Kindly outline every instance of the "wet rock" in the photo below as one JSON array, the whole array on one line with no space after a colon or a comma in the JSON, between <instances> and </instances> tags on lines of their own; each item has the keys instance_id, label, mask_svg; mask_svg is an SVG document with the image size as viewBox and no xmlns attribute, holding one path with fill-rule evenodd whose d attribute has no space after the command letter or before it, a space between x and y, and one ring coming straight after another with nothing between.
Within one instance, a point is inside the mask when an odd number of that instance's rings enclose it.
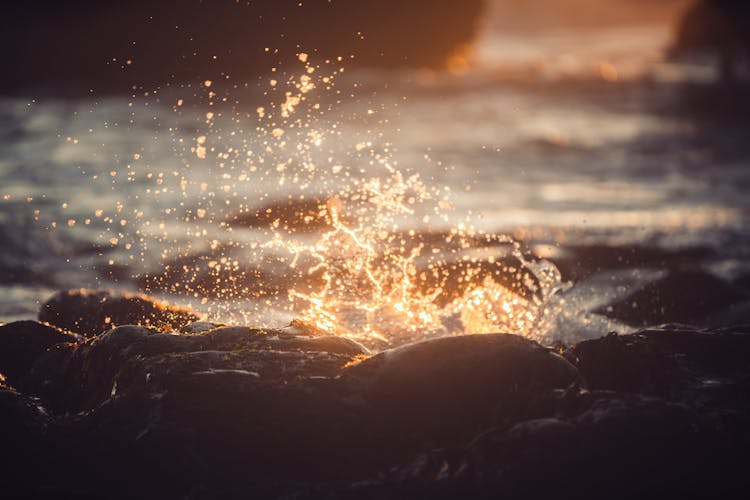
<instances>
[{"instance_id":1,"label":"wet rock","mask_svg":"<svg viewBox=\"0 0 750 500\"><path fill-rule=\"evenodd\" d=\"M71 407L72 398L78 394L76 386L71 386L71 382L76 379L71 377L70 362L79 344L67 343L61 343L51 347L36 359L29 371L19 380L17 387L22 393L39 399L51 413L63 413Z\"/></svg>"},{"instance_id":2,"label":"wet rock","mask_svg":"<svg viewBox=\"0 0 750 500\"><path fill-rule=\"evenodd\" d=\"M549 399L556 389L563 389L578 380L577 370L564 359L530 340L510 334L490 334L442 338L409 345L381 353L345 370L342 376L365 407L373 426L382 428L390 437L379 442L384 455L398 454L409 448L455 445L468 440L486 428L504 422L514 422L543 415L549 410Z\"/></svg>"},{"instance_id":3,"label":"wet rock","mask_svg":"<svg viewBox=\"0 0 750 500\"><path fill-rule=\"evenodd\" d=\"M45 490L51 490L56 481L51 480L55 470L61 470L53 465L56 454L55 443L51 437L52 420L45 410L34 400L0 383L0 441L2 448L0 455L0 481L2 481L2 494L4 498L45 498ZM55 494L60 493L59 488L54 488Z\"/></svg>"},{"instance_id":4,"label":"wet rock","mask_svg":"<svg viewBox=\"0 0 750 500\"><path fill-rule=\"evenodd\" d=\"M180 333L194 334L203 333L226 325L222 323L217 323L202 321L198 321L186 325L180 329Z\"/></svg>"},{"instance_id":5,"label":"wet rock","mask_svg":"<svg viewBox=\"0 0 750 500\"><path fill-rule=\"evenodd\" d=\"M267 382L285 383L297 377L334 377L342 366L359 356L367 355L369 351L355 342L341 337L292 335L280 330L240 327L222 327L195 334L166 334L140 326L127 325L115 328L78 347L67 362L67 372L63 377L78 393L68 395L68 410L82 410L95 407L116 396L120 396L131 390L146 390L143 381L151 383L159 373L165 372L170 380L175 379L186 385L197 372L202 376L219 375L257 374ZM182 380L176 374L184 374L186 378Z\"/></svg>"},{"instance_id":6,"label":"wet rock","mask_svg":"<svg viewBox=\"0 0 750 500\"><path fill-rule=\"evenodd\" d=\"M305 232L326 230L332 228L332 220L329 214L326 200L318 199L290 199L269 204L252 211L243 212L230 216L225 223L234 227L245 227L259 229L277 228L290 232Z\"/></svg>"},{"instance_id":7,"label":"wet rock","mask_svg":"<svg viewBox=\"0 0 750 500\"><path fill-rule=\"evenodd\" d=\"M435 303L442 307L446 306L456 299L464 296L471 287L482 285L487 279L528 300L541 295L542 291L538 276L518 257L510 255L496 258L491 261L484 260L449 262L442 264L435 264L419 270L415 278L415 284L423 295L433 295L437 292Z\"/></svg>"},{"instance_id":8,"label":"wet rock","mask_svg":"<svg viewBox=\"0 0 750 500\"><path fill-rule=\"evenodd\" d=\"M6 376L10 384L16 386L20 381L31 369L35 361L43 355L47 349L57 344L64 343L76 343L81 337L35 321L18 321L0 326L0 372Z\"/></svg>"},{"instance_id":9,"label":"wet rock","mask_svg":"<svg viewBox=\"0 0 750 500\"><path fill-rule=\"evenodd\" d=\"M60 291L43 304L39 312L39 320L87 337L95 336L118 325L132 324L148 326L163 331L173 331L199 319L198 315L189 309L165 304L147 296L123 293L119 294L104 290L82 290Z\"/></svg>"},{"instance_id":10,"label":"wet rock","mask_svg":"<svg viewBox=\"0 0 750 500\"><path fill-rule=\"evenodd\" d=\"M214 250L206 254L184 256L171 261L156 271L145 273L137 279L139 286L146 292L161 291L191 293L196 293L204 297L220 298L224 300L254 298L286 294L292 288L302 291L309 291L320 288L323 284L322 271L310 274L291 267L277 259L269 260L260 264L242 265L236 268L214 265L222 256L222 250Z\"/></svg>"},{"instance_id":11,"label":"wet rock","mask_svg":"<svg viewBox=\"0 0 750 500\"><path fill-rule=\"evenodd\" d=\"M216 497L228 498L249 487L262 496L270 495L282 480L313 477L331 470L331 464L342 464L361 430L342 408L346 406L333 389L342 367L368 351L355 343L341 338L292 335L282 331L237 327L224 327L193 335L170 335L135 326L120 326L81 346L70 359L67 383L80 390L69 397L66 411L79 416L73 424L78 434L84 437L89 456L117 456L104 467L89 458L85 463L108 481L119 464L136 471L140 479L122 494L126 497L140 490L144 484L154 484L154 495ZM183 481L186 473L195 479L189 485Z\"/></svg>"},{"instance_id":12,"label":"wet rock","mask_svg":"<svg viewBox=\"0 0 750 500\"><path fill-rule=\"evenodd\" d=\"M13 452L21 453L21 455L31 455L31 453L23 452L25 445L36 442L38 437L42 437L46 434L51 423L49 416L43 408L31 398L25 396L6 385L0 384L0 439L3 444L3 452L0 456L3 462L14 460Z\"/></svg>"},{"instance_id":13,"label":"wet rock","mask_svg":"<svg viewBox=\"0 0 750 500\"><path fill-rule=\"evenodd\" d=\"M51 402L59 413L73 415L72 432L83 440L84 466L103 481L114 480L111 472L126 466L140 479L122 494L132 494L146 484L155 484L154 496L230 497L249 488L261 495L294 490L293 485L346 477L352 479L436 445L449 445L467 440L490 425L548 414L552 393L576 380L576 369L562 358L528 340L508 335L483 335L445 339L409 346L366 359L368 351L349 339L313 334L299 326L274 331L244 327L221 327L195 334L171 335L137 326L121 326L80 345L72 354L65 353L67 372L56 385L69 387L64 400ZM189 486L182 481L186 474L196 479ZM102 464L97 457L116 457Z\"/></svg>"},{"instance_id":14,"label":"wet rock","mask_svg":"<svg viewBox=\"0 0 750 500\"><path fill-rule=\"evenodd\" d=\"M732 328L716 330L698 330L678 325L669 325L660 329L645 330L634 334L620 336L612 334L602 338L580 342L564 354L578 369L588 388L652 395L701 407L750 409L750 383L750 328Z\"/></svg>"},{"instance_id":15,"label":"wet rock","mask_svg":"<svg viewBox=\"0 0 750 500\"><path fill-rule=\"evenodd\" d=\"M593 245L579 246L571 245L564 247L560 256L552 259L562 276L563 280L579 281L603 270L614 270L630 268L637 269L677 269L687 266L695 266L715 256L716 252L711 249L703 247L696 247L681 249L664 249L659 247L635 245L629 246Z\"/></svg>"},{"instance_id":16,"label":"wet rock","mask_svg":"<svg viewBox=\"0 0 750 500\"><path fill-rule=\"evenodd\" d=\"M248 493L263 498L537 498L574 490L578 498L729 498L746 473L744 453L750 442L750 329L739 327L708 331L672 325L623 336L614 335L577 344L560 356L530 340L507 334L473 335L430 340L371 355L364 347L346 338L330 336L300 321L279 330L196 322L176 334L136 325L123 325L81 342L53 344L35 359L14 390L0 383L0 419L19 440L14 449L33 450L11 466L28 477L36 473L34 458L47 451L54 463L73 463L86 472L85 481L75 475L43 475L39 483L59 496L130 498L238 498ZM120 482L123 469L131 475L128 482Z\"/></svg>"},{"instance_id":17,"label":"wet rock","mask_svg":"<svg viewBox=\"0 0 750 500\"><path fill-rule=\"evenodd\" d=\"M491 429L461 449L440 450L418 455L414 460L393 468L383 476L323 494L328 498L513 498L517 499L555 497L566 491L582 499L625 498L736 498L743 485L742 465L735 462L746 442L731 443L724 440L721 431L703 416L682 405L639 396L619 396L609 393L582 395L588 401L586 409L574 416L528 420L511 427ZM324 493L319 490L300 498L314 498Z\"/></svg>"},{"instance_id":18,"label":"wet rock","mask_svg":"<svg viewBox=\"0 0 750 500\"><path fill-rule=\"evenodd\" d=\"M674 271L634 292L626 297L595 312L599 313L632 325L644 325L677 322L685 323L699 322L708 316L747 298L746 292L705 271L696 270L694 271Z\"/></svg>"}]
</instances>

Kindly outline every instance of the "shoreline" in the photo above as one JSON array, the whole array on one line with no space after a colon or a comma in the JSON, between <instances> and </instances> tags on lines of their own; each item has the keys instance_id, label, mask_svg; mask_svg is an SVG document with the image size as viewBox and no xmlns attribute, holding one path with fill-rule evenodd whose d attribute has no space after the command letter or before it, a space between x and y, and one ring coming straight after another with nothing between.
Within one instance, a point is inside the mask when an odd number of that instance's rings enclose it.
<instances>
[{"instance_id":1,"label":"shoreline","mask_svg":"<svg viewBox=\"0 0 750 500\"><path fill-rule=\"evenodd\" d=\"M578 498L624 498L636 494L646 498L712 498L736 494L744 483L742 451L748 442L750 330L745 326L701 330L683 325L664 325L628 335L607 334L569 346L546 347L513 334L466 335L425 340L374 354L358 343L298 324L280 330L219 325L203 321L187 309L174 307L140 296L78 291L58 294L43 307L39 317L51 323L24 321L0 325L0 430L6 446L0 468L6 475L6 491L32 498L184 498L237 498L248 493L269 498L484 498L489 493L527 499L554 493L574 476ZM59 466L73 463L85 475ZM55 327L52 323L69 327L75 334Z\"/></svg>"}]
</instances>

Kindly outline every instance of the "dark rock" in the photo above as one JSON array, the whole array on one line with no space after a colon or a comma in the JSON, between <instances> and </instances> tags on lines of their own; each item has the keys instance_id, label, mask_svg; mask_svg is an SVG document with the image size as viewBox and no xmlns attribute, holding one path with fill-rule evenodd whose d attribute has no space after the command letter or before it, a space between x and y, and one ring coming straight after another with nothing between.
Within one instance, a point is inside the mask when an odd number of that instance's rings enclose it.
<instances>
[{"instance_id":1,"label":"dark rock","mask_svg":"<svg viewBox=\"0 0 750 500\"><path fill-rule=\"evenodd\" d=\"M70 413L80 415L73 425L91 457L116 456L104 466L96 458L84 460L104 481L113 480L118 464L136 471L140 479L122 493L123 498L136 493L146 484L153 485L153 496L231 497L250 488L261 496L269 496L279 482L330 474L332 463L344 467L360 429L346 413L344 401L334 392L335 377L345 365L368 351L355 343L341 338L292 335L280 330L265 330L242 327L225 327L194 335L169 335L134 326L123 325L81 346L72 356L67 384L80 389L67 398ZM186 474L193 479L189 484L184 481Z\"/></svg>"},{"instance_id":2,"label":"dark rock","mask_svg":"<svg viewBox=\"0 0 750 500\"><path fill-rule=\"evenodd\" d=\"M244 227L260 229L269 229L284 230L288 232L304 232L328 230L332 228L332 220L328 210L327 201L319 199L296 199L290 198L288 200L272 203L254 210L238 213L230 216L225 223L230 226L237 227Z\"/></svg>"},{"instance_id":3,"label":"dark rock","mask_svg":"<svg viewBox=\"0 0 750 500\"><path fill-rule=\"evenodd\" d=\"M22 486L38 476L32 497L40 491L75 498L237 498L249 494L261 498L536 498L573 492L577 498L731 498L744 480L750 436L750 330L742 327L704 331L674 325L623 336L615 335L579 343L560 356L528 339L506 334L447 337L409 345L371 356L367 349L346 338L331 336L304 323L294 322L284 329L268 329L198 323L177 334L134 325L120 326L84 342L54 344L37 357L16 386L23 394L0 383L0 439L10 439L15 462L4 465ZM61 473L60 463L73 464L86 475ZM121 481L123 471L128 470L129 481Z\"/></svg>"},{"instance_id":4,"label":"dark rock","mask_svg":"<svg viewBox=\"0 0 750 500\"><path fill-rule=\"evenodd\" d=\"M309 291L323 287L322 271L311 274L292 267L278 260L270 261L260 264L243 265L236 268L211 265L222 256L218 250L207 254L184 256L169 262L156 271L146 273L138 277L138 286L147 292L166 291L173 293L194 294L205 297L219 298L225 300L267 297L285 294L293 288L299 291Z\"/></svg>"},{"instance_id":5,"label":"dark rock","mask_svg":"<svg viewBox=\"0 0 750 500\"><path fill-rule=\"evenodd\" d=\"M82 410L96 407L115 396L127 393L132 386L140 390L145 379L151 380L162 371L168 372L170 381L179 373L189 372L181 383L187 383L194 372L204 372L201 376L228 374L232 376L240 374L284 383L298 376L313 377L334 377L341 367L358 356L368 355L368 351L356 342L341 337L293 335L283 330L269 330L245 327L221 327L195 334L165 334L145 327L128 325L115 328L78 347L66 362L68 371L63 377L78 393L68 395L68 410Z\"/></svg>"},{"instance_id":6,"label":"dark rock","mask_svg":"<svg viewBox=\"0 0 750 500\"><path fill-rule=\"evenodd\" d=\"M198 321L186 325L180 329L180 333L195 334L204 333L217 328L227 326L222 323L217 323L202 321Z\"/></svg>"},{"instance_id":7,"label":"dark rock","mask_svg":"<svg viewBox=\"0 0 750 500\"><path fill-rule=\"evenodd\" d=\"M480 260L449 262L431 265L427 268L419 269L415 278L415 284L423 295L433 295L438 292L434 302L442 307L463 296L471 287L480 285L488 279L504 287L508 290L528 300L541 296L542 292L538 276L518 257L510 255L490 260Z\"/></svg>"},{"instance_id":8,"label":"dark rock","mask_svg":"<svg viewBox=\"0 0 750 500\"><path fill-rule=\"evenodd\" d=\"M4 374L11 385L17 386L20 381L30 370L35 361L43 355L47 349L57 344L64 343L76 343L80 338L76 335L65 332L51 326L32 321L18 321L0 326L0 372Z\"/></svg>"},{"instance_id":9,"label":"dark rock","mask_svg":"<svg viewBox=\"0 0 750 500\"><path fill-rule=\"evenodd\" d=\"M51 418L37 402L0 383L0 441L2 448L0 455L0 480L2 484L2 494L4 498L43 498L43 491L50 486L50 478L53 462L52 457L55 453L55 447L49 435L52 424Z\"/></svg>"},{"instance_id":10,"label":"dark rock","mask_svg":"<svg viewBox=\"0 0 750 500\"><path fill-rule=\"evenodd\" d=\"M248 488L263 496L294 490L297 484L358 477L437 445L446 446L467 441L489 426L545 415L552 411L555 391L577 380L576 370L568 362L531 341L511 335L481 335L442 339L404 347L366 360L367 350L345 338L304 334L309 331L298 325L280 331L226 326L195 334L169 335L136 326L121 326L83 344L72 353L58 353L68 370L56 387L67 386L65 397L50 402L58 413L72 415L71 431L82 439L82 465L103 482L114 480L115 471L127 466L139 479L121 493L124 498L150 483L154 496L232 497ZM183 482L186 475L194 479L189 485ZM97 457L113 457L104 464Z\"/></svg>"},{"instance_id":11,"label":"dark rock","mask_svg":"<svg viewBox=\"0 0 750 500\"><path fill-rule=\"evenodd\" d=\"M750 327L746 328L703 331L673 325L657 330L646 330L633 334L620 336L612 334L602 338L580 342L564 354L578 369L588 388L652 395L701 407L730 408L750 410L750 353Z\"/></svg>"},{"instance_id":12,"label":"dark rock","mask_svg":"<svg viewBox=\"0 0 750 500\"><path fill-rule=\"evenodd\" d=\"M739 62L746 58L750 47L750 37L745 29L747 20L750 15L750 6L740 0L698 0L687 9L680 20L671 52L672 56L683 57L692 53L712 52L716 55L719 65L718 72L723 83L734 83Z\"/></svg>"},{"instance_id":13,"label":"dark rock","mask_svg":"<svg viewBox=\"0 0 750 500\"><path fill-rule=\"evenodd\" d=\"M43 304L39 312L39 320L88 337L95 336L118 325L132 324L148 326L161 331L173 331L199 319L198 315L189 309L165 304L147 296L123 293L119 294L104 290L82 290L60 291Z\"/></svg>"},{"instance_id":14,"label":"dark rock","mask_svg":"<svg viewBox=\"0 0 750 500\"><path fill-rule=\"evenodd\" d=\"M38 358L30 369L17 384L17 388L25 394L38 398L44 403L45 408L54 413L63 413L71 407L72 398L78 394L77 388L71 385L72 381L78 379L71 376L70 362L79 344L67 343L60 343L51 347Z\"/></svg>"},{"instance_id":15,"label":"dark rock","mask_svg":"<svg viewBox=\"0 0 750 500\"><path fill-rule=\"evenodd\" d=\"M720 310L747 299L746 292L705 271L672 271L662 278L648 284L624 298L594 312L596 312L632 325L647 325L673 322L684 323L697 322Z\"/></svg>"},{"instance_id":16,"label":"dark rock","mask_svg":"<svg viewBox=\"0 0 750 500\"><path fill-rule=\"evenodd\" d=\"M417 456L413 461L394 468L381 477L330 492L317 491L308 497L347 498L517 498L541 498L566 494L585 499L611 498L615 499L638 498L661 499L696 498L738 498L744 486L742 465L736 462L748 440L735 443L725 442L721 431L697 413L684 406L657 399L599 393L586 396L588 406L577 416L528 420L507 429L497 428L488 431L461 449L435 451Z\"/></svg>"},{"instance_id":17,"label":"dark rock","mask_svg":"<svg viewBox=\"0 0 750 500\"><path fill-rule=\"evenodd\" d=\"M402 453L407 449L455 445L467 441L487 427L545 415L549 410L549 399L556 389L563 389L578 380L577 370L560 356L525 338L508 334L490 334L442 338L409 345L381 353L345 370L342 376L365 407L372 426L384 429L390 437L377 443L385 456Z\"/></svg>"},{"instance_id":18,"label":"dark rock","mask_svg":"<svg viewBox=\"0 0 750 500\"><path fill-rule=\"evenodd\" d=\"M562 276L563 280L571 280L578 281L604 270L614 270L630 268L678 269L687 266L694 266L716 255L716 251L703 247L695 247L683 249L665 249L653 246L643 246L639 245L627 246L594 245L578 246L572 245L564 248L561 256L552 259Z\"/></svg>"}]
</instances>

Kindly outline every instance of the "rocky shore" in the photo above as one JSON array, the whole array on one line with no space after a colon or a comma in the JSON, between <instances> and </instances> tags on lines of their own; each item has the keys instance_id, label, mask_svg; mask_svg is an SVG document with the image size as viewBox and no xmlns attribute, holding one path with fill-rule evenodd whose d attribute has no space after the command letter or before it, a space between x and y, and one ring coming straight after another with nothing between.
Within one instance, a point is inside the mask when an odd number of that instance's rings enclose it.
<instances>
[{"instance_id":1,"label":"rocky shore","mask_svg":"<svg viewBox=\"0 0 750 500\"><path fill-rule=\"evenodd\" d=\"M288 498L538 498L549 495L582 498L738 498L743 496L750 441L750 326L707 330L672 324L624 335L602 332L603 337L553 349L515 335L495 334L439 338L373 354L356 342L295 323L281 330L203 323L197 314L145 297L82 290L58 293L42 306L38 321L20 321L0 326L0 470L5 498Z\"/></svg>"}]
</instances>

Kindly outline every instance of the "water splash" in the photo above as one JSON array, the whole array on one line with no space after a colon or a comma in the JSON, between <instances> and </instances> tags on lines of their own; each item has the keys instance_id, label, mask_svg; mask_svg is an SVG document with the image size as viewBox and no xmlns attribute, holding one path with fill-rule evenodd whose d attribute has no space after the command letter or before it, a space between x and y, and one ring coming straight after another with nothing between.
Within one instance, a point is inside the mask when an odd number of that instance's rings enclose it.
<instances>
[{"instance_id":1,"label":"water splash","mask_svg":"<svg viewBox=\"0 0 750 500\"><path fill-rule=\"evenodd\" d=\"M384 141L378 129L388 118L375 101L354 117L338 114L338 106L347 99L362 102L354 82L349 89L336 85L344 70L339 60L314 64L306 54L299 53L300 66L287 73L277 68L254 87L210 80L168 91L144 92L142 113L150 103L171 100L174 119L166 129L173 142L174 158L160 160L160 169L149 163L149 149L142 147L131 155L126 166L112 169L107 179L116 197L112 207L104 207L88 217L100 231L100 241L112 248L108 261L114 273L120 265L149 292L165 292L198 300L214 319L235 321L238 308L244 322L265 323L297 317L314 327L355 338L376 349L433 336L504 331L544 340L552 329L548 320L559 310L558 293L565 286L553 264L529 256L513 238L477 231L469 218L454 212L449 187L434 185L393 160L393 145ZM149 261L151 254L159 256L156 266Z\"/></svg>"},{"instance_id":2,"label":"water splash","mask_svg":"<svg viewBox=\"0 0 750 500\"><path fill-rule=\"evenodd\" d=\"M481 233L462 223L446 232L431 233L400 229L400 223L414 217L417 211L435 200L437 194L415 174L407 178L386 161L381 161L387 176L360 180L319 206L318 215L326 219L331 228L310 244L277 234L266 246L286 249L292 256L291 267L302 266L304 275L314 276L319 285L312 291L289 290L289 299L304 321L319 329L355 338L370 345L387 346L435 336L470 333L510 332L544 341L551 332L544 320L558 308L553 303L558 292L566 287L557 269L550 262L525 256L519 244L507 236ZM438 214L445 211L445 199L433 208Z\"/></svg>"}]
</instances>

